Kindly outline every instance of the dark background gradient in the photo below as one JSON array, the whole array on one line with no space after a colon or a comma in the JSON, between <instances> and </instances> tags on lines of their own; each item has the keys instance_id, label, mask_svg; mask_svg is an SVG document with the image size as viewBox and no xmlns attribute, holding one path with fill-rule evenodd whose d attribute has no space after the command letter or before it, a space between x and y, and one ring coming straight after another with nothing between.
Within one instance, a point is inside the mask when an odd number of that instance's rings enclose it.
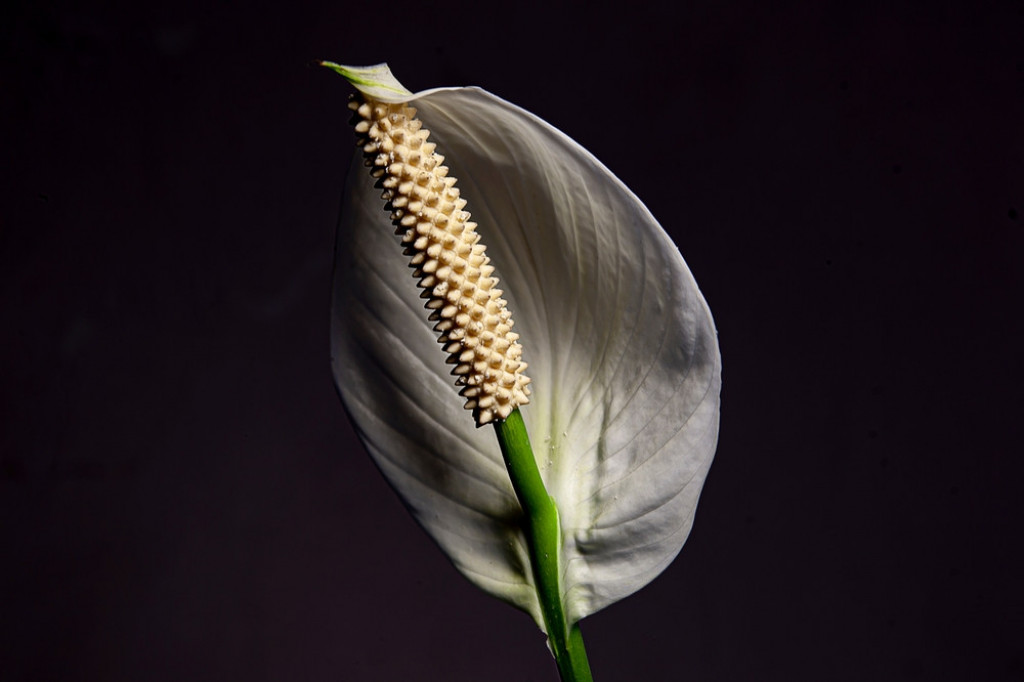
<instances>
[{"instance_id":1,"label":"dark background gradient","mask_svg":"<svg viewBox=\"0 0 1024 682\"><path fill-rule=\"evenodd\" d=\"M367 64L386 60L411 89L478 84L534 112L588 147L639 194L676 240L710 303L719 327L725 367L721 440L690 540L672 566L645 590L583 622L596 680L1024 680L1024 558L1021 547L1024 420L1024 4L864 2L749 3L513 3L485 10L470 2L324 2L262 11L252 3L76 3L10 3L2 10L0 258L0 681L172 681L554 680L554 664L530 619L470 587L415 524L359 446L334 391L329 365L328 312L334 227L353 137L347 123L347 83L311 59Z\"/></svg>"}]
</instances>

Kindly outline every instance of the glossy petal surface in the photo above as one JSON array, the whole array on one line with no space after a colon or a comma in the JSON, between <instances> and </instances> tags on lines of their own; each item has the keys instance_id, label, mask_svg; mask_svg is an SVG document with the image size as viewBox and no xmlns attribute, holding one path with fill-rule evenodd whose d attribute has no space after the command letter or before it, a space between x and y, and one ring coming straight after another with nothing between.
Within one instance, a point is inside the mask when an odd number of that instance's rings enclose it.
<instances>
[{"instance_id":1,"label":"glossy petal surface","mask_svg":"<svg viewBox=\"0 0 1024 682\"><path fill-rule=\"evenodd\" d=\"M480 89L437 89L411 97L468 203L513 314L533 380L531 403L522 410L546 485L559 506L563 532L563 594L570 623L638 590L666 568L684 543L717 440L721 364L714 326L707 306L676 247L637 198L584 149L540 119ZM457 392L378 190L357 156L350 171L338 239L332 323L333 365L342 398L372 456L421 524L469 579L489 592L528 611L541 623L518 517L520 512L491 429L476 429Z\"/></svg>"}]
</instances>

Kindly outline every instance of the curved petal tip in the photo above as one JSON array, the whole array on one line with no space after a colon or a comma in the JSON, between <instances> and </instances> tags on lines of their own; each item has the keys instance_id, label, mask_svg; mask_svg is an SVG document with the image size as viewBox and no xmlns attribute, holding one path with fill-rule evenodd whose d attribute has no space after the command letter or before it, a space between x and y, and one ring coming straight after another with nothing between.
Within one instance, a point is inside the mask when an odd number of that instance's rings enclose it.
<instances>
[{"instance_id":1,"label":"curved petal tip","mask_svg":"<svg viewBox=\"0 0 1024 682\"><path fill-rule=\"evenodd\" d=\"M404 102L412 97L413 93L403 86L394 76L386 63L363 67L342 65L327 61L320 61L319 64L333 70L341 75L366 96L382 102Z\"/></svg>"}]
</instances>

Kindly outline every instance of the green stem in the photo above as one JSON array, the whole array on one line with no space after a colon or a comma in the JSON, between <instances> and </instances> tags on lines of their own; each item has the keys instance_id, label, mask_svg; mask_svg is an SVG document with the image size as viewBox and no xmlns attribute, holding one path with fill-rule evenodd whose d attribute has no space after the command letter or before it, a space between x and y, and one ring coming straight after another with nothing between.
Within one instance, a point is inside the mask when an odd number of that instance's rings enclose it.
<instances>
[{"instance_id":1,"label":"green stem","mask_svg":"<svg viewBox=\"0 0 1024 682\"><path fill-rule=\"evenodd\" d=\"M578 623L568 628L561 598L559 561L561 544L561 531L557 506L545 489L520 411L516 408L506 420L496 423L495 428L503 456L513 487L524 513L524 529L528 544L532 570L549 639L562 682L592 682L592 676Z\"/></svg>"}]
</instances>

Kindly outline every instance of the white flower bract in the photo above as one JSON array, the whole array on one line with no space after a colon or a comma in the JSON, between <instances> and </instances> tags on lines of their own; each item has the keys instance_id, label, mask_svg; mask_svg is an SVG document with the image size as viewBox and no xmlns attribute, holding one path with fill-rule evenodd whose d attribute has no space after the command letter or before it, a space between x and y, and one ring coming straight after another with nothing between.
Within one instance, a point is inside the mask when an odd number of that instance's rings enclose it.
<instances>
[{"instance_id":1,"label":"white flower bract","mask_svg":"<svg viewBox=\"0 0 1024 682\"><path fill-rule=\"evenodd\" d=\"M468 201L516 322L532 377L530 404L522 409L545 485L558 507L561 524L561 584L566 614L570 624L642 588L670 563L685 542L717 442L721 364L715 328L708 307L677 248L636 196L582 147L534 115L478 88L448 88L410 94L381 66L368 69L336 68L370 98L413 105ZM477 428L453 394L451 374L409 272L409 259L381 202L381 191L356 153L346 186L337 242L332 320L332 362L340 394L367 449L412 513L466 577L485 590L529 612L543 628L516 499L493 432Z\"/></svg>"}]
</instances>

